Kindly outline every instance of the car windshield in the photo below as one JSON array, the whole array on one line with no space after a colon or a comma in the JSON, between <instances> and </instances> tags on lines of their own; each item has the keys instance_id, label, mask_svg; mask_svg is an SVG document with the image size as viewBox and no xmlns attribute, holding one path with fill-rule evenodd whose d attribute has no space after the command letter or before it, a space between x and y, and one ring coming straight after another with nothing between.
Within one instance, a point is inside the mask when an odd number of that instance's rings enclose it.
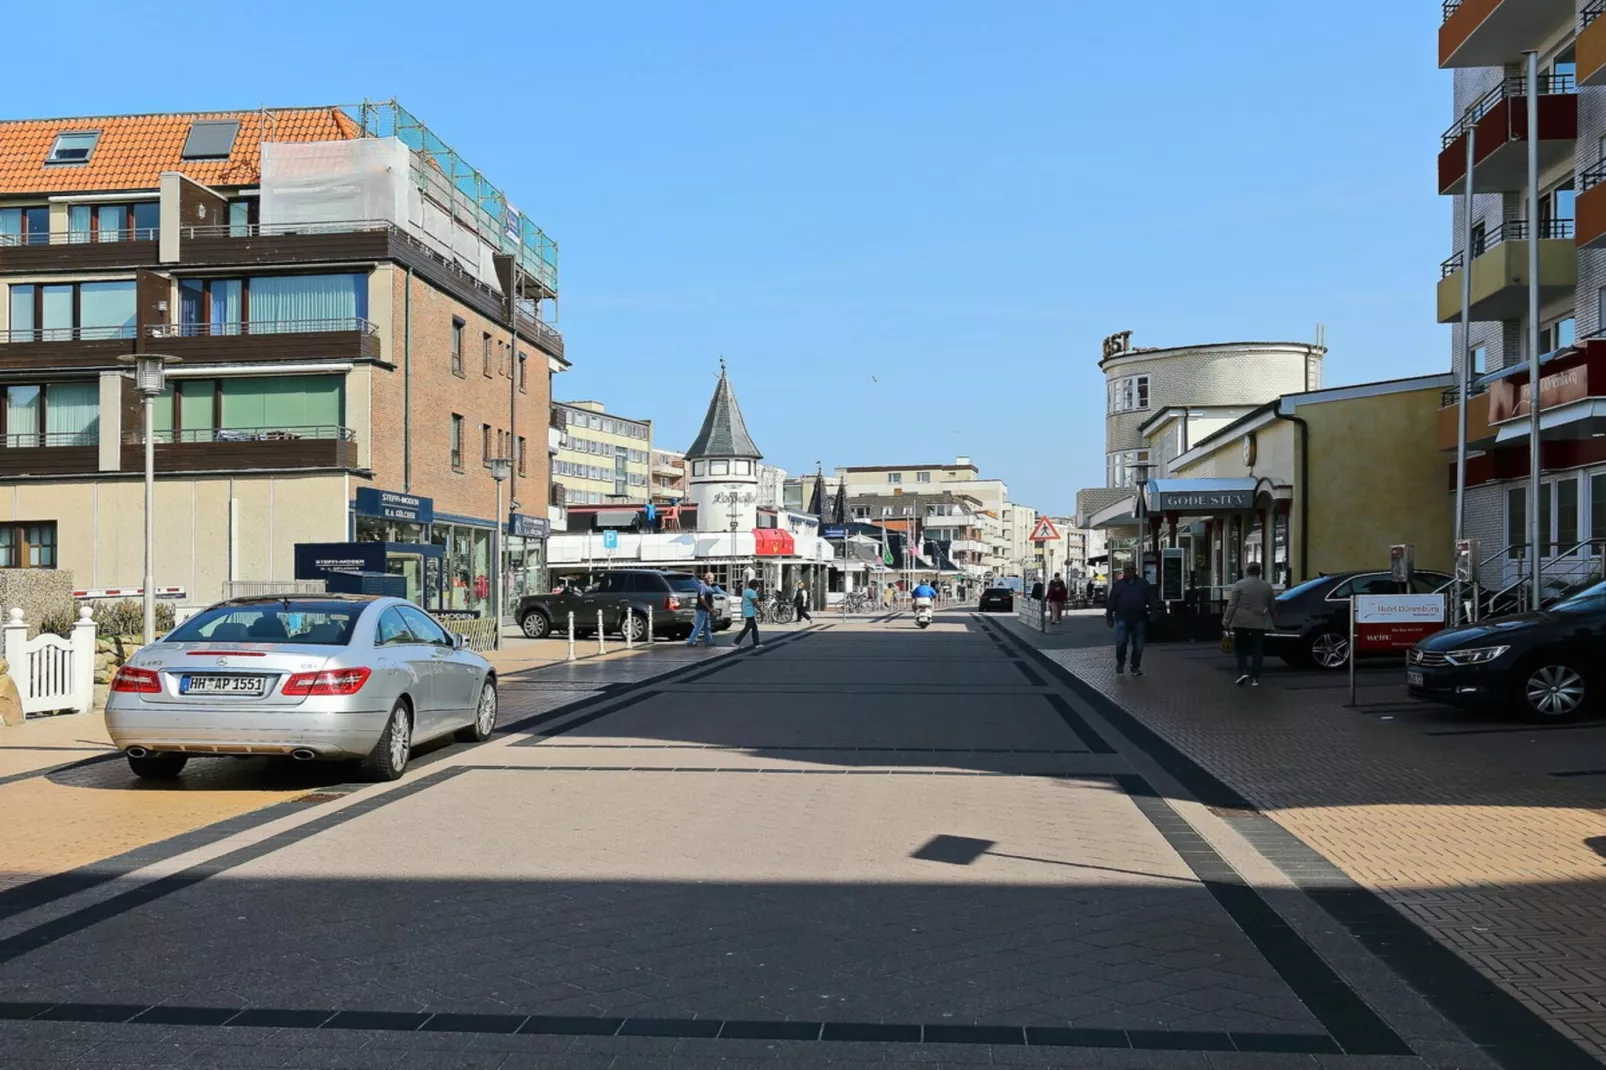
<instances>
[{"instance_id":1,"label":"car windshield","mask_svg":"<svg viewBox=\"0 0 1606 1070\"><path fill-rule=\"evenodd\" d=\"M1568 613L1591 613L1606 609L1606 582L1592 585L1550 607L1553 612Z\"/></svg>"},{"instance_id":2,"label":"car windshield","mask_svg":"<svg viewBox=\"0 0 1606 1070\"><path fill-rule=\"evenodd\" d=\"M1333 577L1327 576L1322 576L1302 583L1286 590L1277 596L1276 601L1287 601L1298 597L1318 587L1331 581Z\"/></svg>"},{"instance_id":3,"label":"car windshield","mask_svg":"<svg viewBox=\"0 0 1606 1070\"><path fill-rule=\"evenodd\" d=\"M169 642L266 643L309 645L348 645L356 622L366 606L362 603L275 601L243 605L217 606L201 612L183 623L167 637Z\"/></svg>"}]
</instances>

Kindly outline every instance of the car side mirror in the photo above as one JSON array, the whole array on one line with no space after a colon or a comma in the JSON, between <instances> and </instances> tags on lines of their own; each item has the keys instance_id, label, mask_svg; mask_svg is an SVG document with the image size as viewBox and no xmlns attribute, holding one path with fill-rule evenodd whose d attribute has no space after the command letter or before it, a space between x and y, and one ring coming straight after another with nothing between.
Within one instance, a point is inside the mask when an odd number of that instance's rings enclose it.
<instances>
[{"instance_id":1,"label":"car side mirror","mask_svg":"<svg viewBox=\"0 0 1606 1070\"><path fill-rule=\"evenodd\" d=\"M466 634L460 633L453 633L452 638L453 648L459 650L466 649L468 645L468 638Z\"/></svg>"}]
</instances>

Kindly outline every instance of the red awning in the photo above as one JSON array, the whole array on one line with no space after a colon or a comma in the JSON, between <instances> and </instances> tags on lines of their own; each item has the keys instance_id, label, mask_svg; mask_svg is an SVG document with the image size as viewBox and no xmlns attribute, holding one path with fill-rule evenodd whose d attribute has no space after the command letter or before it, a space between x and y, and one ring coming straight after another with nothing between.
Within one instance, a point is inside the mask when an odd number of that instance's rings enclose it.
<instances>
[{"instance_id":1,"label":"red awning","mask_svg":"<svg viewBox=\"0 0 1606 1070\"><path fill-rule=\"evenodd\" d=\"M760 556L791 556L795 554L795 545L793 537L790 532L775 528L760 528L752 530L755 537L756 554Z\"/></svg>"}]
</instances>

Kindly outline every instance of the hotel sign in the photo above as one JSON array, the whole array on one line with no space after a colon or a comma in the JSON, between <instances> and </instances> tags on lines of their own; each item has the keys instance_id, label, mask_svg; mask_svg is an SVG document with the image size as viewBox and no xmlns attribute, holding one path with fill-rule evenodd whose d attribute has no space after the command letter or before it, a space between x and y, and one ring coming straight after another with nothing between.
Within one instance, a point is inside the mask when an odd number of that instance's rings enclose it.
<instances>
[{"instance_id":1,"label":"hotel sign","mask_svg":"<svg viewBox=\"0 0 1606 1070\"><path fill-rule=\"evenodd\" d=\"M1130 338L1132 333L1130 330L1111 335L1104 339L1102 344L1103 358L1108 359L1125 353L1130 350Z\"/></svg>"},{"instance_id":2,"label":"hotel sign","mask_svg":"<svg viewBox=\"0 0 1606 1070\"><path fill-rule=\"evenodd\" d=\"M1186 513L1192 511L1217 512L1254 509L1254 490L1238 490L1192 491L1187 490L1148 492L1148 507L1151 512L1171 512Z\"/></svg>"},{"instance_id":3,"label":"hotel sign","mask_svg":"<svg viewBox=\"0 0 1606 1070\"><path fill-rule=\"evenodd\" d=\"M1590 396L1589 366L1585 364L1542 376L1540 380L1540 412ZM1508 379L1497 380L1489 386L1489 422L1493 424L1529 415L1531 387L1525 376L1519 376Z\"/></svg>"}]
</instances>

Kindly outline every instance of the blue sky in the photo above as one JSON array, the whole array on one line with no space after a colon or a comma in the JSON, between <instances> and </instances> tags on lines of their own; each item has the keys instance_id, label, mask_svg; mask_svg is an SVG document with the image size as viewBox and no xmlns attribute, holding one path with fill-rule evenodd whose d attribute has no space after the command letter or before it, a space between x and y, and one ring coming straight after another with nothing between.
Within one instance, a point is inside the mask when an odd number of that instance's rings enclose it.
<instances>
[{"instance_id":1,"label":"blue sky","mask_svg":"<svg viewBox=\"0 0 1606 1070\"><path fill-rule=\"evenodd\" d=\"M1314 6L1281 0L998 3L821 0L807 5L707 2L481 6L455 21L440 3L336 4L280 0L270 20L217 7L191 30L165 20L121 19L115 42L65 73L59 50L15 49L0 80L8 115L31 116L349 102L396 97L500 185L561 244L562 322L574 368L558 381L562 398L600 397L613 411L656 420L660 445L684 446L694 433L724 354L753 435L770 460L794 471L845 464L929 463L965 454L1041 511L1072 511L1076 488L1103 483L1103 383L1096 367L1100 338L1129 328L1140 346L1248 339L1306 340L1327 324L1329 385L1439 370L1448 362L1445 330L1433 322L1435 267L1451 251L1446 202L1432 192L1439 131L1449 123L1448 81L1433 61L1439 6L1426 0L1364 0ZM91 3L37 11L35 40L65 40L97 22Z\"/></svg>"}]
</instances>

